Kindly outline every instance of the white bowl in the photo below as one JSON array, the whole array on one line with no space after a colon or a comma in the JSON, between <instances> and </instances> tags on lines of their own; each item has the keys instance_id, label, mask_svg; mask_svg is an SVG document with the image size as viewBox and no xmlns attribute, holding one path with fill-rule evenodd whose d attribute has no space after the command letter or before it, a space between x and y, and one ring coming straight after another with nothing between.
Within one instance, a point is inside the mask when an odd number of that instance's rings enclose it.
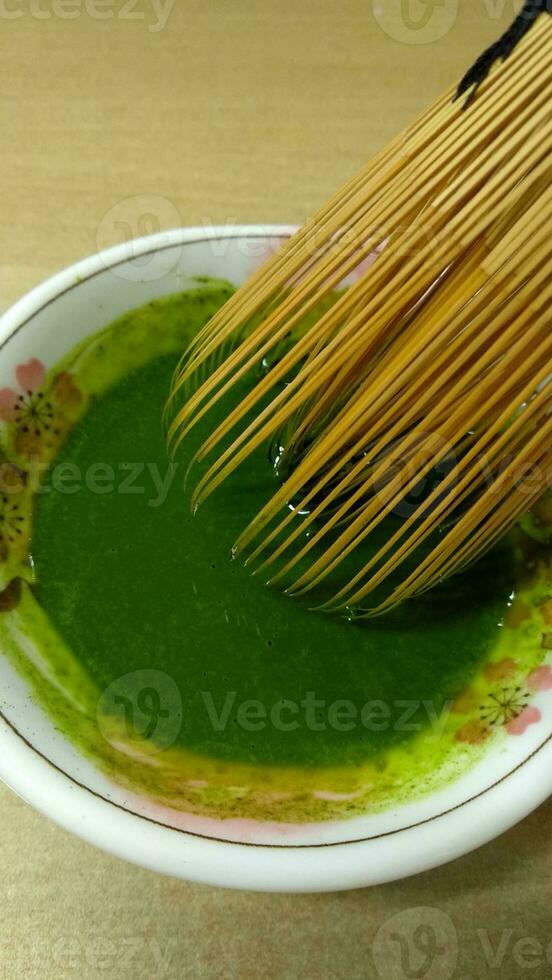
<instances>
[{"instance_id":1,"label":"white bowl","mask_svg":"<svg viewBox=\"0 0 552 980\"><path fill-rule=\"evenodd\" d=\"M186 824L119 791L57 731L48 717L30 697L26 684L4 657L0 658L0 777L22 798L72 832L111 853L163 873L212 884L256 890L309 891L355 888L411 875L457 857L497 836L545 800L552 786L552 693L547 683L533 696L539 718L517 738L502 739L466 772L437 791L380 813L281 830L267 822L241 841L239 828L223 821ZM46 281L14 305L0 320L0 384L9 385L16 365L38 356L49 367L86 336L102 328L119 315L150 300L183 289L194 275L221 277L240 284L256 264L294 230L287 226L178 229L118 246L86 259Z\"/></svg>"}]
</instances>

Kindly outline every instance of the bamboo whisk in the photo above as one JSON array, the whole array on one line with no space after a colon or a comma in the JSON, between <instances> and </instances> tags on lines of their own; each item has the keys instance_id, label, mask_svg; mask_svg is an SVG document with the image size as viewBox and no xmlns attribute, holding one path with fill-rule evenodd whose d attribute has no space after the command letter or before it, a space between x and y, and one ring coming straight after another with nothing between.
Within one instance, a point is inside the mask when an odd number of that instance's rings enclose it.
<instances>
[{"instance_id":1,"label":"bamboo whisk","mask_svg":"<svg viewBox=\"0 0 552 980\"><path fill-rule=\"evenodd\" d=\"M477 559L526 512L552 481L552 332L548 318L552 287L552 24L549 17L539 19L504 64L493 69L466 112L446 94L362 170L235 293L194 339L175 374L169 405L169 442L173 450L220 398L235 389L235 405L204 442L195 460L211 460L194 489L193 504L202 503L255 449L276 442L282 483L239 536L234 548L268 579L293 594L322 589L324 607L371 616L423 591ZM312 321L317 305L337 290L335 301ZM359 265L362 272L346 290L339 286Z\"/></svg>"}]
</instances>

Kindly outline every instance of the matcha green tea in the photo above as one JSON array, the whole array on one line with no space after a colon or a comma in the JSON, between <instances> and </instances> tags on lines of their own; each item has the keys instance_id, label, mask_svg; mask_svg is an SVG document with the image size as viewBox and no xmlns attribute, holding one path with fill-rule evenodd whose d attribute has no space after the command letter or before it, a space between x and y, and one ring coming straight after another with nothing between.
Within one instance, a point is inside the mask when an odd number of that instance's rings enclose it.
<instances>
[{"instance_id":1,"label":"matcha green tea","mask_svg":"<svg viewBox=\"0 0 552 980\"><path fill-rule=\"evenodd\" d=\"M191 516L186 471L193 454L212 427L214 418L202 420L173 462L168 459L161 420L172 374L188 340L230 293L226 284L207 283L129 314L77 349L45 377L34 397L49 425L32 415L26 430L15 416L7 422L6 455L16 475L3 512L17 502L33 564L24 564L20 541L11 542L1 630L12 657L33 684L34 695L64 732L115 781L166 806L217 816L239 815L284 820L321 819L368 811L413 798L464 771L525 710L527 678L542 660L544 572L529 579L524 571L529 543L520 532L468 571L430 593L372 621L352 622L309 609L309 597L293 600L266 586L230 555L233 542L273 489L275 477L267 446L248 461ZM48 669L32 667L17 639L23 629L37 643ZM43 461L38 478L18 487L16 473L30 470L38 455ZM516 695L491 717L492 699L511 688ZM537 572L548 566L544 549L537 555ZM221 418L228 409L223 402L217 408Z\"/></svg>"}]
</instances>

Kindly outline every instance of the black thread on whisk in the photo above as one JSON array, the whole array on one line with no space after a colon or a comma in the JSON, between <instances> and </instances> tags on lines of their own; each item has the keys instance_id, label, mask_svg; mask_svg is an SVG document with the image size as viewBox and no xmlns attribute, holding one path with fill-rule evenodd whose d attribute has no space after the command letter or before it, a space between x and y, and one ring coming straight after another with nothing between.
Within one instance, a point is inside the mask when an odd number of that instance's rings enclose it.
<instances>
[{"instance_id":1,"label":"black thread on whisk","mask_svg":"<svg viewBox=\"0 0 552 980\"><path fill-rule=\"evenodd\" d=\"M552 14L552 0L525 0L523 7L510 26L498 40L484 51L464 76L458 86L454 101L462 96L467 90L472 88L462 107L463 111L474 99L478 88L487 77L492 66L498 59L505 61L542 13Z\"/></svg>"}]
</instances>

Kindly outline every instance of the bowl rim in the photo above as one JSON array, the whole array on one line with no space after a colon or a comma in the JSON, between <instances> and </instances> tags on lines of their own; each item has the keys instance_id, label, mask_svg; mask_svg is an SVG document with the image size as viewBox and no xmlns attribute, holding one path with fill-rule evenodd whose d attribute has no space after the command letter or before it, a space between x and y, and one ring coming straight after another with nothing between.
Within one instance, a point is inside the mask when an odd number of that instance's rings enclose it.
<instances>
[{"instance_id":1,"label":"bowl rim","mask_svg":"<svg viewBox=\"0 0 552 980\"><path fill-rule=\"evenodd\" d=\"M24 738L0 713L0 778L25 801L69 831L112 854L155 871L185 879L227 887L266 891L308 892L346 889L382 883L425 871L460 856L491 840L526 816L551 794L552 778L545 775L552 770L552 737L546 740L514 770L476 796L443 813L416 824L367 839L314 844L263 844L235 842L201 836L156 822L151 817L138 815L99 795L60 770ZM0 317L0 347L38 312L69 290L76 289L88 279L128 261L131 248L132 259L173 247L212 239L289 237L297 228L291 225L259 225L207 226L173 229L123 243L91 255L43 281L18 300Z\"/></svg>"}]
</instances>

